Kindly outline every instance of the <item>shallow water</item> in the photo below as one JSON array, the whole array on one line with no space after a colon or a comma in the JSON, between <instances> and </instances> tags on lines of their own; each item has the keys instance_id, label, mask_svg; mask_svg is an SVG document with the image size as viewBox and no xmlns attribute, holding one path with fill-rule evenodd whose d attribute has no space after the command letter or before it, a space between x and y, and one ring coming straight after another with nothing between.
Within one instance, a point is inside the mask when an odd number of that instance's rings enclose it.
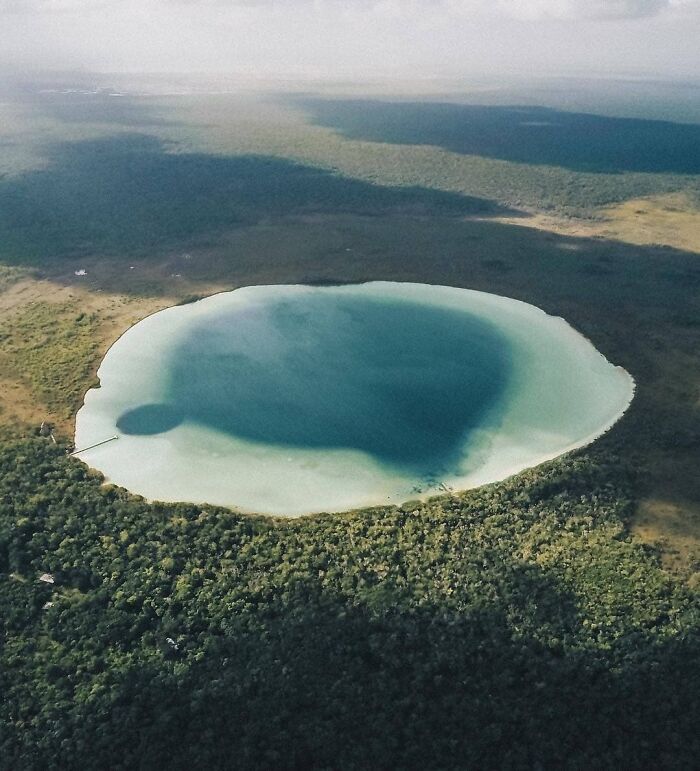
<instances>
[{"instance_id":1,"label":"shallow water","mask_svg":"<svg viewBox=\"0 0 700 771\"><path fill-rule=\"evenodd\" d=\"M591 440L614 422L629 403L634 385L626 372L613 366L567 324L523 303L483 293L444 287L378 282L361 285L322 288L301 286L250 287L163 311L135 325L110 349L99 370L101 388L90 391L77 419L76 447L85 447L118 434L119 439L79 455L111 480L149 498L217 503L267 513L292 514L400 501L449 487L465 487L498 479Z\"/></svg>"}]
</instances>

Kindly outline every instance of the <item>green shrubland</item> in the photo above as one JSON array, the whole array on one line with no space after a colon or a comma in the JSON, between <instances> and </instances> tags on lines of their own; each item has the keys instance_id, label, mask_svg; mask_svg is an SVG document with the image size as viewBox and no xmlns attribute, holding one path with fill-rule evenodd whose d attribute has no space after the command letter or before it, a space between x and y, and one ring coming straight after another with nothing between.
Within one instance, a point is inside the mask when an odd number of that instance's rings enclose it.
<instances>
[{"instance_id":1,"label":"green shrubland","mask_svg":"<svg viewBox=\"0 0 700 771\"><path fill-rule=\"evenodd\" d=\"M8 322L0 333L0 366L3 372L15 376L26 383L34 396L56 416L66 419L73 416L82 403L84 392L90 384L90 373L97 363L99 341L96 335L99 324L96 314L81 311L76 302L37 302L25 305L9 318Z\"/></svg>"}]
</instances>

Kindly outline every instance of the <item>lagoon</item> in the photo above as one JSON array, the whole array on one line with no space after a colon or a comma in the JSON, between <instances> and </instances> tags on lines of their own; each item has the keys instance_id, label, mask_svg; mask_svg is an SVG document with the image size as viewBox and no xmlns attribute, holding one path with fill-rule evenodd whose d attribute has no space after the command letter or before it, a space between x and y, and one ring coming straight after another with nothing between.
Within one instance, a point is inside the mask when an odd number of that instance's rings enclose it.
<instances>
[{"instance_id":1,"label":"lagoon","mask_svg":"<svg viewBox=\"0 0 700 771\"><path fill-rule=\"evenodd\" d=\"M98 371L101 387L88 392L75 424L78 450L117 435L119 439L78 455L113 482L151 499L218 504L267 514L290 515L391 503L495 481L594 440L620 417L633 397L634 383L626 372L610 363L571 326L533 306L507 298L470 290L419 284L376 282L346 286L252 286L161 311L131 327L109 350Z\"/></svg>"}]
</instances>

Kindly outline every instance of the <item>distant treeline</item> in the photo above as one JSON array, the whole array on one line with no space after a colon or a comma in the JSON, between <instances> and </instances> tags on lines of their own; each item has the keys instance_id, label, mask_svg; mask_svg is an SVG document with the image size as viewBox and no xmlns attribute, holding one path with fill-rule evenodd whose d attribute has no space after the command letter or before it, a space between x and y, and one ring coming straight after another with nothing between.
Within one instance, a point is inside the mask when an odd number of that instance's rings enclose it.
<instances>
[{"instance_id":1,"label":"distant treeline","mask_svg":"<svg viewBox=\"0 0 700 771\"><path fill-rule=\"evenodd\" d=\"M608 174L631 172L700 175L700 126L689 123L605 116L529 105L487 105L440 102L412 102L317 98L300 100L316 123L336 129L349 138L399 144L433 145L458 153L498 159L516 163L560 167L575 171Z\"/></svg>"}]
</instances>

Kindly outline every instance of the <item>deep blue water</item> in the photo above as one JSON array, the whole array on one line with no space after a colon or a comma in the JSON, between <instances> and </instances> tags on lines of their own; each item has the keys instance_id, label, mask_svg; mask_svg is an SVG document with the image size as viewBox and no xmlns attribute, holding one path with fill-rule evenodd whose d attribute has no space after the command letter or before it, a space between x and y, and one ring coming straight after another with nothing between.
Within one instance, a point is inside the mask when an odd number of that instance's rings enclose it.
<instances>
[{"instance_id":1,"label":"deep blue water","mask_svg":"<svg viewBox=\"0 0 700 771\"><path fill-rule=\"evenodd\" d=\"M500 404L511 375L511 351L509 341L495 326L468 313L409 301L318 292L300 301L282 297L258 306L232 309L192 325L171 351L161 403L142 405L121 415L116 426L126 434L151 434L167 431L187 419L239 438L289 448L349 448L366 452L382 462L426 475L459 458L470 431L481 425Z\"/></svg>"}]
</instances>

